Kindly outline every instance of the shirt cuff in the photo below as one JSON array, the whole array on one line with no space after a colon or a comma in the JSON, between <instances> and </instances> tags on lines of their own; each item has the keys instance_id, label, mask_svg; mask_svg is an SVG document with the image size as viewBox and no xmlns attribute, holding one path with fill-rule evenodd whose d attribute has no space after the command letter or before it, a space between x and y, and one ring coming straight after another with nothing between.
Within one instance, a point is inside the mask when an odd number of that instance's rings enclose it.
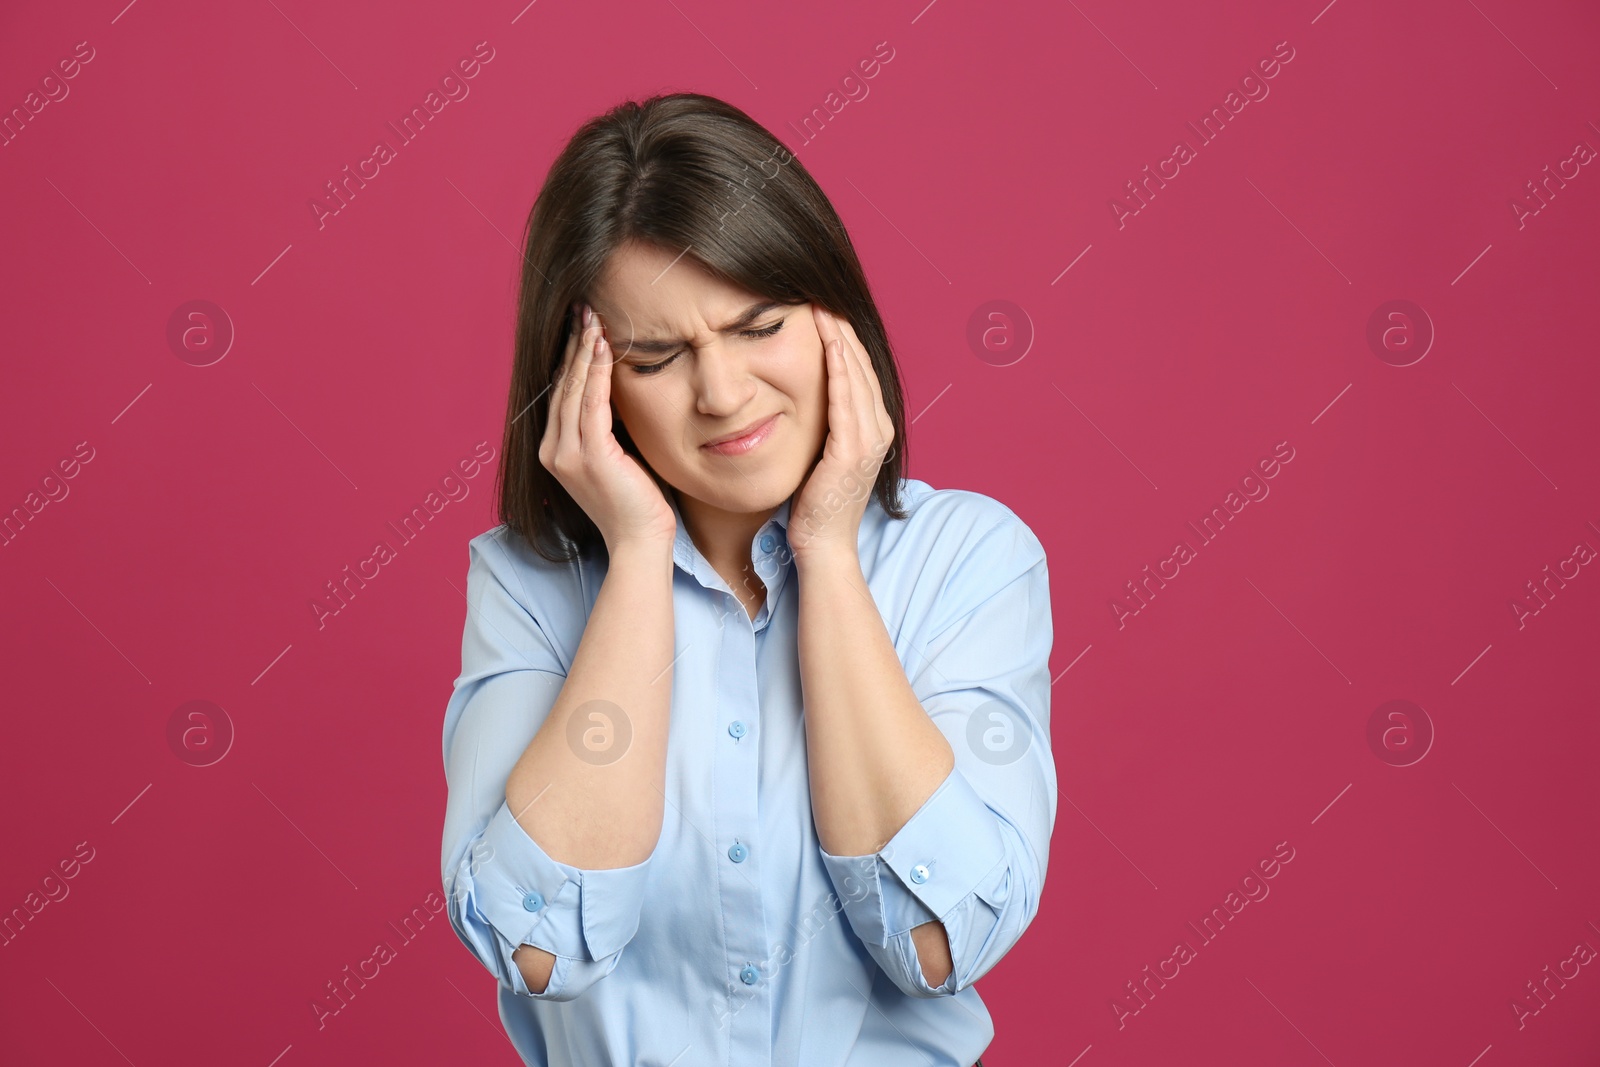
<instances>
[{"instance_id":1,"label":"shirt cuff","mask_svg":"<svg viewBox=\"0 0 1600 1067\"><path fill-rule=\"evenodd\" d=\"M513 948L528 943L560 957L590 961L601 960L624 948L637 931L651 858L629 867L585 870L553 859L519 824L504 801L482 834L492 852L476 876L478 911ZM521 975L513 965L514 986Z\"/></svg>"},{"instance_id":2,"label":"shirt cuff","mask_svg":"<svg viewBox=\"0 0 1600 1067\"><path fill-rule=\"evenodd\" d=\"M975 891L1007 856L996 817L957 766L929 798L879 852L857 856L835 856L819 848L821 856L854 930L863 940L881 947L918 924L942 919Z\"/></svg>"}]
</instances>

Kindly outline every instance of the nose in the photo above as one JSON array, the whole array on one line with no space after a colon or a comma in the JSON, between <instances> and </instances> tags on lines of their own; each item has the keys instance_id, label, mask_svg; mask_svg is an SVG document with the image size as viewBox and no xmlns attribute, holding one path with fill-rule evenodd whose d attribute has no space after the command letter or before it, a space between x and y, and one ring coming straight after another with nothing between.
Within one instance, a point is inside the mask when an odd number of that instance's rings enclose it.
<instances>
[{"instance_id":1,"label":"nose","mask_svg":"<svg viewBox=\"0 0 1600 1067\"><path fill-rule=\"evenodd\" d=\"M734 347L723 344L720 339L695 350L693 377L697 410L703 415L716 418L731 417L746 407L755 392L755 383L749 374L747 358Z\"/></svg>"}]
</instances>

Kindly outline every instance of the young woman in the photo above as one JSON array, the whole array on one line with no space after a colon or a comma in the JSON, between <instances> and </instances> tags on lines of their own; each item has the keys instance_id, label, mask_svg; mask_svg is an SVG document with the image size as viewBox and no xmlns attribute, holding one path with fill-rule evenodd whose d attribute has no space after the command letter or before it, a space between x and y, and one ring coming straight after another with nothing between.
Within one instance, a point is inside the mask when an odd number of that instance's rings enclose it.
<instances>
[{"instance_id":1,"label":"young woman","mask_svg":"<svg viewBox=\"0 0 1600 1067\"><path fill-rule=\"evenodd\" d=\"M582 126L555 162L530 216L495 527L470 541L462 670L446 709L443 741L448 790L442 869L451 925L499 984L499 1015L523 1060L544 1067L707 1065L969 1067L993 1038L993 1022L973 985L1014 945L1038 909L1057 799L1048 732L1052 630L1045 551L1028 526L997 500L904 477L904 401L886 334L845 228L814 180L771 134L732 105L694 93L626 103Z\"/></svg>"}]
</instances>

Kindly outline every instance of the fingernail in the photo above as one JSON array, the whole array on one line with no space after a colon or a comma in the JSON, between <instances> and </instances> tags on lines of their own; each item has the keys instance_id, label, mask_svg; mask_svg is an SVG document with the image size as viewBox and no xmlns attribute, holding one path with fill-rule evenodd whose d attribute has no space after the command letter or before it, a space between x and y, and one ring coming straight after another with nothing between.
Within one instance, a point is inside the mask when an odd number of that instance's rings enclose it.
<instances>
[{"instance_id":1,"label":"fingernail","mask_svg":"<svg viewBox=\"0 0 1600 1067\"><path fill-rule=\"evenodd\" d=\"M585 327L592 326L594 314L593 309L585 303L583 313L584 323Z\"/></svg>"}]
</instances>

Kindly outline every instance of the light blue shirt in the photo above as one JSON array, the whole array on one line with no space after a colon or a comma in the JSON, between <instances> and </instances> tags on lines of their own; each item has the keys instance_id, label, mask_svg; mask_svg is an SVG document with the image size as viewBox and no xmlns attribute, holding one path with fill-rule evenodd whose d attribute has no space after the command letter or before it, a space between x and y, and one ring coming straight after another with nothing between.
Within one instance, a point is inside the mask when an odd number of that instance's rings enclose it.
<instances>
[{"instance_id":1,"label":"light blue shirt","mask_svg":"<svg viewBox=\"0 0 1600 1067\"><path fill-rule=\"evenodd\" d=\"M651 857L629 868L583 869L555 860L521 828L505 803L506 780L561 690L605 573L605 559L551 564L500 525L470 540L462 669L445 712L442 744L448 789L441 872L452 928L499 983L499 1017L525 1062L540 1067L694 1067L709 1064L749 1067L970 1067L994 1037L991 1018L974 985L1012 947L1038 911L1056 809L1056 775L1049 744L1051 617L1046 558L1040 541L1010 509L983 494L902 481L907 520L894 520L871 500L858 539L861 568L915 694L954 751L955 770L879 852L838 857L821 850L813 823L797 642L800 578L787 548L788 501L751 539L750 562L769 590L754 619L691 541L679 510L673 576L675 640L663 827ZM936 918L946 928L955 970L939 988L926 983L909 930ZM531 994L511 954L525 942L557 956L545 993Z\"/></svg>"}]
</instances>

